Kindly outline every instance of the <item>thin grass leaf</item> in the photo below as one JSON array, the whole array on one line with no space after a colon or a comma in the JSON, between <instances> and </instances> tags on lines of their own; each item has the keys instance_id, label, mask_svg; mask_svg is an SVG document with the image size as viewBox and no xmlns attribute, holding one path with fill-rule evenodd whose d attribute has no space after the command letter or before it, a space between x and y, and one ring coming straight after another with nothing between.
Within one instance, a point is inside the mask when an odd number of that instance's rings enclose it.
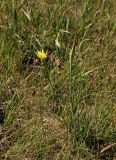
<instances>
[{"instance_id":1,"label":"thin grass leaf","mask_svg":"<svg viewBox=\"0 0 116 160\"><path fill-rule=\"evenodd\" d=\"M31 21L31 18L28 12L27 14L26 12L23 8L22 11L28 20Z\"/></svg>"},{"instance_id":2,"label":"thin grass leaf","mask_svg":"<svg viewBox=\"0 0 116 160\"><path fill-rule=\"evenodd\" d=\"M72 91L72 60L74 48L75 43L73 43L73 45L69 54L69 92L70 102L71 106L73 106L73 102Z\"/></svg>"},{"instance_id":3,"label":"thin grass leaf","mask_svg":"<svg viewBox=\"0 0 116 160\"><path fill-rule=\"evenodd\" d=\"M16 3L16 1L14 0L12 0L12 10L13 24L13 29L15 33L17 30L17 20L18 22L17 16Z\"/></svg>"}]
</instances>

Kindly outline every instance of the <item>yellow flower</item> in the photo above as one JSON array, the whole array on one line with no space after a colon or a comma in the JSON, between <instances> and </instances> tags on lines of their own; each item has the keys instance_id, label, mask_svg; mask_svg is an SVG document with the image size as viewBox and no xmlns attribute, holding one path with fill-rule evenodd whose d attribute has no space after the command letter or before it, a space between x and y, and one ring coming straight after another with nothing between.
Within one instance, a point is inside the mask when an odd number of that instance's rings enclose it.
<instances>
[{"instance_id":1,"label":"yellow flower","mask_svg":"<svg viewBox=\"0 0 116 160\"><path fill-rule=\"evenodd\" d=\"M43 60L47 58L47 52L44 52L43 50L41 51L37 51L36 54L39 59Z\"/></svg>"}]
</instances>

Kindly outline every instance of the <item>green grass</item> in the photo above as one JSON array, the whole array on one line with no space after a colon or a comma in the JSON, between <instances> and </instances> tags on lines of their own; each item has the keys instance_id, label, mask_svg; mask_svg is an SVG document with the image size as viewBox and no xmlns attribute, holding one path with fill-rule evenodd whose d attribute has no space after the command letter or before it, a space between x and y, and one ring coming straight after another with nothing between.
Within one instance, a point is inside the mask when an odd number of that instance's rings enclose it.
<instances>
[{"instance_id":1,"label":"green grass","mask_svg":"<svg viewBox=\"0 0 116 160\"><path fill-rule=\"evenodd\" d=\"M116 4L115 0L98 0L94 1L90 0L84 0L80 1L74 0L37 0L33 1L25 0L20 1L10 0L9 2L2 0L0 3L0 74L0 106L5 112L4 124L1 125L1 130L0 159L8 160L113 160L116 158L115 147L111 147L105 151L102 150L116 142L116 127L115 123L116 107L115 93L116 89L115 65L116 41ZM51 61L40 64L38 67L23 66L21 62L26 57L33 57L37 58L35 54L37 50L45 49L46 47L52 49Z\"/></svg>"}]
</instances>

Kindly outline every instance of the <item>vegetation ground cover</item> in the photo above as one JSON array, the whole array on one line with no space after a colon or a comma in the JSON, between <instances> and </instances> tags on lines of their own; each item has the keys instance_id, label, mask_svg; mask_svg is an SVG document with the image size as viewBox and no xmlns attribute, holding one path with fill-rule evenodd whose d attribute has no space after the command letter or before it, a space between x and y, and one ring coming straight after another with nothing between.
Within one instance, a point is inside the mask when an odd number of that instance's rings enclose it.
<instances>
[{"instance_id":1,"label":"vegetation ground cover","mask_svg":"<svg viewBox=\"0 0 116 160\"><path fill-rule=\"evenodd\" d=\"M19 0L2 0L0 3L0 124L0 159L3 160L103 160L114 160L116 157L116 121L115 117L116 113L116 101L115 97L116 83L115 71L116 49L116 4L115 0L44 0ZM42 61L37 58L36 52L42 50L47 52L47 59Z\"/></svg>"}]
</instances>

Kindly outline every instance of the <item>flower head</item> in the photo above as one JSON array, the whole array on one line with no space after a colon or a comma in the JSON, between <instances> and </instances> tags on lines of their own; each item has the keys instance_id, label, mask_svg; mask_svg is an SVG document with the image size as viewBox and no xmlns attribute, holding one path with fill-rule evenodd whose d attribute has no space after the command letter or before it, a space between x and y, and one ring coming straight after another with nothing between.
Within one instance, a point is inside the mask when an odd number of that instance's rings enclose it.
<instances>
[{"instance_id":1,"label":"flower head","mask_svg":"<svg viewBox=\"0 0 116 160\"><path fill-rule=\"evenodd\" d=\"M39 59L43 60L47 58L47 52L44 52L43 50L41 51L37 51L36 54Z\"/></svg>"}]
</instances>

